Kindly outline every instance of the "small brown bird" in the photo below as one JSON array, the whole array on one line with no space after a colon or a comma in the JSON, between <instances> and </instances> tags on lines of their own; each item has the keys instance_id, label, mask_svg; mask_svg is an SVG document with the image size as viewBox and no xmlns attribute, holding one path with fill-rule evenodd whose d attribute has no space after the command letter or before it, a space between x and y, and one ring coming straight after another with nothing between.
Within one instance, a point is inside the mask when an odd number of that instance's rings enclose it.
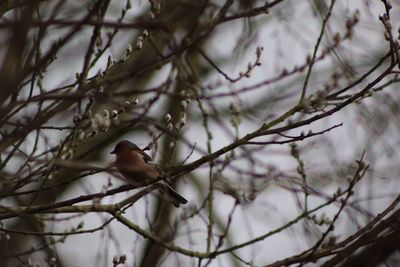
<instances>
[{"instance_id":1,"label":"small brown bird","mask_svg":"<svg viewBox=\"0 0 400 267\"><path fill-rule=\"evenodd\" d=\"M164 173L160 167L142 150L137 145L126 140L124 140L119 142L111 153L116 155L116 167L120 173L124 176L129 183L138 187L147 186L157 181L160 189L165 194L167 198L175 207L179 207L181 203L185 205L188 201L173 189L166 178Z\"/></svg>"}]
</instances>

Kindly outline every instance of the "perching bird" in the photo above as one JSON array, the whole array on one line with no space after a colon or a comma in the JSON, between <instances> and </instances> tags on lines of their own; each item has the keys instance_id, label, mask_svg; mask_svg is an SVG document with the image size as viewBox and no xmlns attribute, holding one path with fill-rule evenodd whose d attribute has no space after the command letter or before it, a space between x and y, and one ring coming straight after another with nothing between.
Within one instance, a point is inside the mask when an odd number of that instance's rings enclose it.
<instances>
[{"instance_id":1,"label":"perching bird","mask_svg":"<svg viewBox=\"0 0 400 267\"><path fill-rule=\"evenodd\" d=\"M120 173L124 176L129 183L138 187L147 186L157 181L157 183L162 192L166 195L167 199L176 207L178 207L182 204L186 204L188 201L174 190L166 179L165 175L161 168L142 150L137 145L126 140L124 140L119 142L111 153L116 155L116 167Z\"/></svg>"}]
</instances>

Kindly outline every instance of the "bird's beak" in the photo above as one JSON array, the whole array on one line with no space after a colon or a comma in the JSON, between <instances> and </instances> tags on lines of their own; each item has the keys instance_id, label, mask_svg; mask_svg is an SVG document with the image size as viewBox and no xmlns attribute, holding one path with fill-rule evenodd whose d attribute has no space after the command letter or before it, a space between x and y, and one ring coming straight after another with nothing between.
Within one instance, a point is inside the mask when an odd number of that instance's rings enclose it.
<instances>
[{"instance_id":1,"label":"bird's beak","mask_svg":"<svg viewBox=\"0 0 400 267\"><path fill-rule=\"evenodd\" d=\"M111 153L110 151L110 154L116 154L115 150L114 149Z\"/></svg>"}]
</instances>

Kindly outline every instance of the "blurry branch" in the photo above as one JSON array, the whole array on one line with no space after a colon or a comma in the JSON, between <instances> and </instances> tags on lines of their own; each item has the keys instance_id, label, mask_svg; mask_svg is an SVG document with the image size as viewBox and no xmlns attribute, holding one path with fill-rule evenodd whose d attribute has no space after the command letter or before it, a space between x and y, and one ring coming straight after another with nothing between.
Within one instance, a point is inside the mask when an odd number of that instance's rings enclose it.
<instances>
[{"instance_id":1,"label":"blurry branch","mask_svg":"<svg viewBox=\"0 0 400 267\"><path fill-rule=\"evenodd\" d=\"M227 80L232 83L235 83L245 77L250 77L252 71L256 66L260 66L261 64L260 59L262 52L263 48L261 47L257 47L256 52L256 59L254 63L249 63L246 72L240 72L238 77L236 78L232 78L222 70L214 63L212 59L207 56L206 53L199 48L198 47L194 47L195 50L211 65L216 69L218 73L219 73Z\"/></svg>"},{"instance_id":2,"label":"blurry branch","mask_svg":"<svg viewBox=\"0 0 400 267\"><path fill-rule=\"evenodd\" d=\"M283 144L291 143L305 140L305 139L316 136L321 135L330 131L338 127L339 127L343 126L343 123L342 123L335 125L328 128L324 130L316 132L311 131L311 130L305 134L306 133L302 132L297 136L289 136L282 133L278 133L278 135L280 135L286 138L288 138L288 140L278 141L264 141L266 142L260 141L251 141L247 142L247 144L252 145L263 145L278 144L282 145Z\"/></svg>"},{"instance_id":3,"label":"blurry branch","mask_svg":"<svg viewBox=\"0 0 400 267\"><path fill-rule=\"evenodd\" d=\"M382 57L380 59L377 63L359 78L352 82L348 85L339 90L335 91L335 92L328 95L326 99L342 99L342 98L338 96L344 93L348 91L353 88L357 85L361 83L368 77L373 73L378 70L379 66L380 68L384 62L391 56L392 52L390 51L389 51ZM353 95L351 94L346 96L344 97L346 98L350 97Z\"/></svg>"},{"instance_id":4,"label":"blurry branch","mask_svg":"<svg viewBox=\"0 0 400 267\"><path fill-rule=\"evenodd\" d=\"M305 120L293 123L286 126L270 129L274 126L284 121L298 112L304 109L304 104L299 104L290 109L290 110L279 117L264 125L254 132L250 133L238 140L225 147L218 150L191 163L181 167L179 170L176 170L170 175L175 177L180 176L193 170L205 163L209 162L230 151L242 145L246 144L251 140L257 137L272 134L280 133L306 125L325 117L329 116L360 98L365 94L386 76L392 69L395 65L390 65L386 70L373 81L364 88L345 101L333 108L329 110ZM0 216L0 218L4 218L4 216ZM46 211L48 208L44 208Z\"/></svg>"},{"instance_id":5,"label":"blurry branch","mask_svg":"<svg viewBox=\"0 0 400 267\"><path fill-rule=\"evenodd\" d=\"M376 93L398 82L400 61L398 40L390 19L391 3L383 0L386 13L380 16L387 45L374 65L361 70L358 78L334 71L330 80L314 86L314 72L326 73L315 68L317 63L324 63L352 38L359 16L358 10L346 20L344 33L335 33L326 46L322 47L329 26L336 17L331 17L336 0L332 0L322 17L321 28L312 52L300 65L279 67L277 74L254 84L244 82L262 62L262 46L255 49L256 57L235 76L224 71L225 67L218 61L219 55L208 49L217 28L226 22L243 19L245 31L252 35L253 25L251 18L267 13L284 0L268 1L254 8L259 1L241 1L227 0L220 3L183 1L178 5L172 1L161 2L151 0L149 9L136 20L124 21L131 4L127 1L119 16L112 20L105 20L113 1L93 1L80 13L70 20L57 18L65 1L59 1L51 12L42 11L39 1L8 1L0 3L0 15L15 8L15 21L5 17L0 23L0 29L10 40L5 43L4 58L0 74L0 83L4 89L0 93L0 152L0 197L7 205L0 206L0 237L4 234L4 248L13 243L18 248L0 256L17 258L43 250L46 257L52 254L50 249L70 235L107 231L111 221L117 221L148 240L143 242L143 265L161 265L163 255L173 252L199 259L199 265L208 266L218 255L231 254L247 266L254 263L232 253L236 250L247 248L276 234L286 234L297 222L323 227L312 246L298 254L268 265L273 266L308 263L329 257L324 264L332 267L348 259L348 264L363 261L354 253L365 247L362 255L375 253L382 260L397 247L400 197L358 231L338 243L333 232L345 210L361 212L372 218L372 213L349 201L355 192L355 186L364 176L368 168L361 157L344 190L339 189L333 196L316 187L296 142L313 139L339 127L342 123L321 130L297 133L309 126L314 126L347 107L369 99ZM153 141L144 149L164 156L171 181L203 167L208 167L207 177L194 177L200 197L200 205L183 207L181 215L170 222L175 213L161 201L146 203L146 226L140 226L127 217L125 211L140 199L158 188L155 183L114 204L100 204L104 198L136 188L130 184L109 190L110 183L97 193L91 193L92 187L85 189L85 194L62 201L56 200L67 186L72 186L79 179L100 172L115 174L114 166L89 163L99 158L99 149L123 136L144 129ZM269 182L288 177L280 186L299 199L300 213L271 231L258 233L235 245L232 230L237 208L252 203ZM66 84L46 89L42 83L49 78L50 68L64 49L71 53L84 34L91 32L86 36L75 78L67 77ZM286 175L271 168L255 155L269 145L291 144L291 156L298 162L296 175ZM202 251L174 245L174 238L182 232L177 225L186 225L186 221L193 218L204 222ZM71 221L88 213L97 213L103 221L100 226L85 230L81 224L64 232L48 231L48 227L61 221ZM109 50L113 50L120 30L130 30L135 36L134 47L130 43L120 59L114 60ZM26 243L7 239L8 234L35 236L45 244L21 252L15 252ZM247 93L258 93L270 85L279 85L293 79L292 85L281 90L265 90L260 98L240 106ZM234 204L224 217L217 213L219 191L234 199ZM184 126L189 122L196 132L201 126L206 137L206 149L198 147L199 140L186 135ZM225 146L215 151L213 140L215 123L230 139ZM317 212L333 206L338 208L332 219L317 218ZM177 156L181 145L186 145L190 151L182 162ZM165 72L169 76L150 88L145 85ZM216 73L223 81L207 82L210 73ZM242 119L248 119L254 128L238 127ZM60 30L60 37L56 42L46 33ZM320 198L322 204L313 206L308 195ZM50 130L61 131L56 145ZM276 9L278 19L286 18L285 10ZM188 224L188 241L191 246L193 230ZM127 259L122 256L113 261L115 267ZM277 110L267 105L276 101L281 105ZM234 178L226 178L225 170L235 172ZM196 151L201 158L187 163ZM254 119L251 111L260 112L261 119ZM241 193L246 186L251 190L248 197ZM47 235L63 237L46 241ZM160 139L163 144L161 153L157 150ZM229 108L224 106L225 100L231 101ZM249 177L249 185L240 183ZM160 117L165 118L166 124L160 123ZM301 92L300 100L292 100ZM325 175L332 179L334 171ZM298 196L304 196L304 206ZM58 214L69 214L64 219ZM29 227L19 224L26 221ZM228 126L229 118L233 127Z\"/></svg>"},{"instance_id":6,"label":"blurry branch","mask_svg":"<svg viewBox=\"0 0 400 267\"><path fill-rule=\"evenodd\" d=\"M322 38L325 33L325 28L332 13L333 8L335 4L336 0L331 0L331 5L330 3L329 9L322 23L321 30L314 48L312 56L310 60L309 59L309 63L306 75L304 82L300 99L300 103L303 101L306 95L307 86L309 81L313 66L314 66L315 60L316 59L318 50L322 40Z\"/></svg>"},{"instance_id":7,"label":"blurry branch","mask_svg":"<svg viewBox=\"0 0 400 267\"><path fill-rule=\"evenodd\" d=\"M311 58L307 58L303 64L295 66L291 69L284 68L281 73L276 76L249 86L237 89L233 92L223 93L209 93L206 95L202 96L202 99L213 99L222 97L226 97L234 95L238 95L260 89L267 85L273 84L284 79L287 79L297 74L301 73L309 66ZM348 21L349 28L347 30L342 36L338 32L334 37L333 43L321 49L319 54L314 60L314 64L323 60L329 55L335 51L343 42L347 40L351 40L351 31L358 21L358 17L354 16L351 20ZM381 66L390 56L392 52L390 50L384 57L380 58L378 62L367 72L358 79L351 83L346 87L340 90L335 91L329 95L329 98L332 98L352 88L362 82ZM256 56L262 51L262 47L259 48L261 49L258 53L256 49ZM222 74L222 70L218 70L215 66L214 68ZM258 66L256 59L254 66Z\"/></svg>"},{"instance_id":8,"label":"blurry branch","mask_svg":"<svg viewBox=\"0 0 400 267\"><path fill-rule=\"evenodd\" d=\"M400 196L398 196L385 211L380 214L372 221L363 228L356 233L345 240L335 245L335 248L337 255L325 263L323 266L335 266L342 261L347 259L360 248L369 245L377 243L377 246L381 242L385 242L385 237L390 240L392 234L398 233L398 225L400 218L400 209L398 209L386 219L383 219L386 214L395 209L395 208L400 201Z\"/></svg>"},{"instance_id":9,"label":"blurry branch","mask_svg":"<svg viewBox=\"0 0 400 267\"><path fill-rule=\"evenodd\" d=\"M59 26L70 27L79 24L83 26L99 26L113 28L117 28L122 30L143 29L155 30L160 29L167 31L169 26L164 21L152 20L132 22L109 21L105 20L97 20L83 21L85 22L73 20L52 19L52 20L41 21L33 20L31 23L31 27L45 27L56 26L61 27ZM16 22L2 21L0 24L0 28L6 28L14 26Z\"/></svg>"},{"instance_id":10,"label":"blurry branch","mask_svg":"<svg viewBox=\"0 0 400 267\"><path fill-rule=\"evenodd\" d=\"M5 84L5 90L0 95L0 102L3 103L11 94L16 92L21 89L17 89L18 85L34 70L39 71L46 67L50 62L54 60L55 56L62 47L73 37L78 33L81 28L83 22L88 21L93 14L99 4L95 4L94 6L82 20L79 24L75 25L75 27L53 44L46 54L39 59L33 66L29 64L30 62L29 60L26 65L21 67L21 70L17 73L19 74L9 77L8 76L0 78L0 82ZM2 72L7 71L12 66L8 66L7 60L4 60L2 67ZM0 109L0 117L2 117L6 114L8 107ZM10 43L10 50L12 47L14 43ZM22 52L18 50L18 54L22 54ZM26 28L30 25L25 25ZM29 7L33 9L30 5ZM26 31L25 35L28 33Z\"/></svg>"},{"instance_id":11,"label":"blurry branch","mask_svg":"<svg viewBox=\"0 0 400 267\"><path fill-rule=\"evenodd\" d=\"M99 231L104 230L106 226L108 226L115 218L112 217L109 219L104 223L97 227L89 229L81 230L79 229L82 229L84 225L82 223L77 226L62 232L48 231L50 232L41 231L43 232L35 232L31 231L17 230L6 228L0 228L0 231L2 231L2 233L6 233L22 235L29 236L61 236L65 237L71 235L78 235L82 234L93 233Z\"/></svg>"},{"instance_id":12,"label":"blurry branch","mask_svg":"<svg viewBox=\"0 0 400 267\"><path fill-rule=\"evenodd\" d=\"M135 187L127 184L114 189L108 190L104 192L96 193L94 194L84 195L64 201L56 202L58 203L45 204L38 206L25 207L15 208L10 207L0 206L0 220L1 220L18 216L25 214L45 212L50 210L54 211L59 208L66 208L70 212L75 212L72 210L77 209L77 212L79 212L79 208L72 208L71 205L81 202L85 201L98 199L103 197L112 195L129 190ZM146 194L155 189L155 184L141 191L133 196L131 197L137 197L139 198ZM102 207L106 211L110 209L110 206ZM88 204L85 208L91 209Z\"/></svg>"},{"instance_id":13,"label":"blurry branch","mask_svg":"<svg viewBox=\"0 0 400 267\"><path fill-rule=\"evenodd\" d=\"M297 167L296 171L300 176L302 180L302 190L304 193L304 203L303 203L305 213L308 209L308 198L310 194L309 189L308 191L309 186L306 172L305 168L305 164L301 157L299 149L297 143L291 143L290 146L291 152L291 156L295 159L297 163Z\"/></svg>"},{"instance_id":14,"label":"blurry branch","mask_svg":"<svg viewBox=\"0 0 400 267\"><path fill-rule=\"evenodd\" d=\"M235 20L241 18L248 18L257 16L262 15L268 14L269 10L270 9L280 3L284 1L282 0L274 0L276 1L268 2L262 6L251 9L243 12L228 16L223 17L221 20L223 22L227 22L233 20Z\"/></svg>"},{"instance_id":15,"label":"blurry branch","mask_svg":"<svg viewBox=\"0 0 400 267\"><path fill-rule=\"evenodd\" d=\"M331 199L324 203L301 214L280 227L273 230L255 238L239 244L224 249L212 251L208 253L204 253L194 252L172 246L163 242L158 244L165 246L169 250L178 252L188 256L191 256L201 258L212 258L222 254L229 253L233 251L261 241L275 234L279 233L300 221L317 211L335 202L342 196L349 193L349 189L347 189L342 192L336 195ZM120 221L132 229L138 228L131 222L125 219ZM158 238L150 235L145 235L145 237L149 238L153 238L153 241L158 242ZM141 232L141 234L145 234L145 232Z\"/></svg>"},{"instance_id":16,"label":"blurry branch","mask_svg":"<svg viewBox=\"0 0 400 267\"><path fill-rule=\"evenodd\" d=\"M382 236L376 237L373 243L369 245L364 249L356 254L346 255L350 253L341 253L334 258L329 261L325 264L326 267L331 266L336 266L339 262L343 262L342 267L363 266L367 267L371 266L378 266L383 263L389 260L391 256L399 250L400 230L398 226L394 226L390 233L386 233ZM399 221L400 220L400 216L398 216Z\"/></svg>"},{"instance_id":17,"label":"blurry branch","mask_svg":"<svg viewBox=\"0 0 400 267\"><path fill-rule=\"evenodd\" d=\"M83 92L87 92L92 89L99 88L107 85L121 82L129 78L142 75L151 71L155 70L168 63L178 54L182 53L193 45L205 34L210 30L215 27L219 20L217 20L210 24L206 32L202 32L197 35L193 36L191 40L182 44L180 48L160 59L157 59L149 63L133 69L129 69L124 72L120 72L113 74L112 73L105 75L97 75L89 79L88 83L81 86L80 91ZM71 101L63 100L57 104L46 112L44 112L28 125L12 134L3 142L1 143L0 148L5 149L23 136L35 129L40 125L46 122L55 115L67 109L72 105ZM41 60L38 65L43 67L44 63L50 59L66 41L70 39L80 28L82 24L79 24L68 34L57 43ZM8 108L0 110L0 118L2 113L6 113ZM91 12L82 21L82 23L90 18ZM227 2L227 6L233 3ZM223 16L221 12L219 16ZM8 95L4 95L5 99Z\"/></svg>"},{"instance_id":18,"label":"blurry branch","mask_svg":"<svg viewBox=\"0 0 400 267\"><path fill-rule=\"evenodd\" d=\"M120 222L144 237L152 240L158 244L164 246L167 250L174 251L189 256L199 258L213 258L218 255L228 253L263 240L286 229L319 210L339 200L344 195L346 200L351 195L353 186L362 178L362 175L357 173L348 188L336 194L329 200L324 203L306 211L287 223L274 230L243 243L238 244L228 248L218 250L218 249L205 253L188 250L171 244L164 241L150 232L146 231L124 217L119 211L127 205L131 205L141 198L143 196L156 188L158 185L152 185L134 195L123 200L115 204L110 204L106 205L102 204L80 205L71 205L75 202L72 200L66 201L68 205L57 203L49 206L45 209L43 207L15 208L9 208L1 207L1 209L5 209L10 214L14 214L19 216L31 213L73 213L102 212L109 213ZM93 199L94 195L100 196L98 194L93 194L90 199L89 196L82 196L79 201ZM307 252L307 257L312 258L316 255L320 256L319 251L310 254ZM6 215L0 215L0 219L11 218ZM359 168L366 168L361 163ZM103 194L109 194L109 191ZM117 190L109 190L114 192ZM61 206L58 208L55 206Z\"/></svg>"},{"instance_id":19,"label":"blurry branch","mask_svg":"<svg viewBox=\"0 0 400 267\"><path fill-rule=\"evenodd\" d=\"M339 216L343 210L348 204L350 198L354 193L354 187L356 184L358 182L363 178L369 168L370 167L363 162L364 155L364 152L360 160L357 161L357 165L358 165L355 173L349 183L348 191L344 198L341 201L340 207L334 216L327 229L322 235L320 239L316 242L314 246L308 250L303 252L303 254L308 254L311 259L312 256L323 243L327 237L330 232L333 232L335 223L336 223L339 218Z\"/></svg>"},{"instance_id":20,"label":"blurry branch","mask_svg":"<svg viewBox=\"0 0 400 267\"><path fill-rule=\"evenodd\" d=\"M67 160L55 159L53 164L56 166L59 166L64 168L76 170L81 171L87 171L87 170L99 172L103 171L110 172L117 172L114 168L114 162L110 164L111 165L105 167L94 164L92 164L84 162L75 161L71 160Z\"/></svg>"},{"instance_id":21,"label":"blurry branch","mask_svg":"<svg viewBox=\"0 0 400 267\"><path fill-rule=\"evenodd\" d=\"M82 87L86 84L87 78L90 68L91 64L90 63L91 59L94 54L94 51L97 40L101 34L101 25L95 25L92 32L89 44L84 57L84 61L81 73L80 72L79 77L77 77L79 83L78 86L77 91L80 91ZM101 4L97 6L97 16L100 20L104 19L104 17L106 13L110 3L110 0L100 1ZM81 107L79 103L79 108Z\"/></svg>"},{"instance_id":22,"label":"blurry branch","mask_svg":"<svg viewBox=\"0 0 400 267\"><path fill-rule=\"evenodd\" d=\"M340 197L349 192L348 190L344 190L342 193L338 194L328 201L312 209L305 213L303 213L287 223L276 229L249 241L224 249L212 251L207 253L198 252L185 249L171 244L164 241L158 237L140 227L124 217L118 210L122 208L122 204L126 205L127 204L138 200L138 196L135 195L124 200L116 204L110 205L83 205L71 207L66 207L47 211L50 213L67 212L95 212L96 210L100 212L108 212L119 221L142 236L150 239L158 244L163 246L169 250L174 251L189 256L199 258L212 258L218 255L227 253L245 247L249 245L263 240L268 237L280 232L305 218L306 217L323 208L338 200ZM148 188L138 193L145 194Z\"/></svg>"},{"instance_id":23,"label":"blurry branch","mask_svg":"<svg viewBox=\"0 0 400 267\"><path fill-rule=\"evenodd\" d=\"M32 5L32 2L34 2L38 3L48 1L46 0L3 0L0 4L0 17L2 17L6 12L19 8L27 6Z\"/></svg>"},{"instance_id":24,"label":"blurry branch","mask_svg":"<svg viewBox=\"0 0 400 267\"><path fill-rule=\"evenodd\" d=\"M320 266L337 266L340 262L345 260L359 249L365 246L375 243L376 239L381 234L391 228L396 226L400 218L400 210L396 211L386 219L383 219L387 214L394 210L396 206L400 203L400 196L398 196L383 212L379 214L369 223L354 234L340 242L317 250L311 254L301 254L284 259L265 266L266 267L272 267L285 266L297 263L309 262L313 261L334 255L336 255Z\"/></svg>"},{"instance_id":25,"label":"blurry branch","mask_svg":"<svg viewBox=\"0 0 400 267\"><path fill-rule=\"evenodd\" d=\"M42 251L49 248L54 245L58 243L62 243L65 241L66 237L64 235L63 237L56 239L52 239L50 242L42 244L35 246L30 246L32 247L21 252L5 253L0 253L0 257L19 257L31 255L35 253L36 252Z\"/></svg>"},{"instance_id":26,"label":"blurry branch","mask_svg":"<svg viewBox=\"0 0 400 267\"><path fill-rule=\"evenodd\" d=\"M349 256L362 247L373 243L376 241L376 237L383 232L389 230L398 223L400 216L400 210L396 211L386 219L382 219L395 209L400 202L400 196L398 196L384 211L376 216L372 221L352 235L348 237L344 240L338 243L328 244L322 248L318 249L317 250L315 245L311 250L305 251L298 255L287 258L265 266L274 267L299 263L311 262L329 256L336 255L336 256L327 261L323 266L337 266L338 263L344 260ZM350 184L351 188L361 177L354 177ZM352 190L348 190L346 198L347 200L352 193ZM333 224L331 224L325 233L332 230ZM337 214L344 208L341 206ZM321 242L317 242L317 246Z\"/></svg>"},{"instance_id":27,"label":"blurry branch","mask_svg":"<svg viewBox=\"0 0 400 267\"><path fill-rule=\"evenodd\" d=\"M178 174L179 176L189 172L206 163L213 160L226 153L240 146L244 145L254 138L274 134L282 133L286 131L298 128L312 123L321 119L329 116L358 100L363 98L369 91L389 74L395 66L395 64L390 64L381 74L362 89L344 101L338 104L334 107L328 110L298 122L291 123L285 126L274 128L273 127L287 120L295 114L301 111L306 111L311 107L318 104L321 99L311 100L306 99L299 103L277 118L267 123L265 123L258 129L248 134L236 141L220 149L189 164L182 166L182 170L173 174L174 176Z\"/></svg>"}]
</instances>

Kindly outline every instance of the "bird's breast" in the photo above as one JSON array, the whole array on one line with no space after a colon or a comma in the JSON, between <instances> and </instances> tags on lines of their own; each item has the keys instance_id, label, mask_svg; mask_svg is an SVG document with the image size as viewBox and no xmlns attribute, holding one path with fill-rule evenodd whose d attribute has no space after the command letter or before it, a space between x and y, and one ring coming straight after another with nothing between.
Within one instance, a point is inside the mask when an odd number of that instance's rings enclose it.
<instances>
[{"instance_id":1,"label":"bird's breast","mask_svg":"<svg viewBox=\"0 0 400 267\"><path fill-rule=\"evenodd\" d=\"M121 155L117 155L116 164L117 169L124 175L127 180L131 182L136 183L136 185L145 185L149 184L154 180L160 176L161 174L155 165L151 164L145 162L143 158L132 153L126 153Z\"/></svg>"}]
</instances>

